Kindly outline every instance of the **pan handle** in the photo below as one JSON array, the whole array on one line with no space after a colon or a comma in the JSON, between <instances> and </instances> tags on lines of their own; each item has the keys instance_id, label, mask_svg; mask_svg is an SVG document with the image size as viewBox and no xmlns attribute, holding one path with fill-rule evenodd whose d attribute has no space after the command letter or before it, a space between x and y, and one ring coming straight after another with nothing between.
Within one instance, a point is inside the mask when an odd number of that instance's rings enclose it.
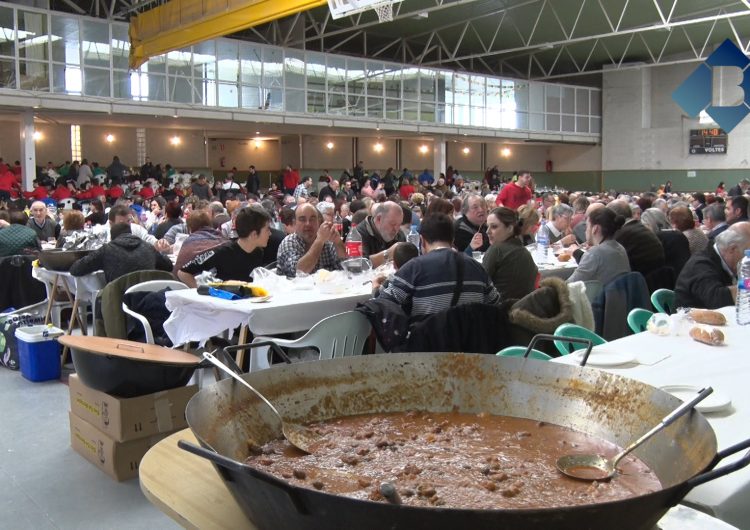
<instances>
[{"instance_id":1,"label":"pan handle","mask_svg":"<svg viewBox=\"0 0 750 530\"><path fill-rule=\"evenodd\" d=\"M559 336L547 334L536 334L531 340L523 356L525 359L529 356L536 343L544 340L551 341L558 341L582 344L586 347L585 352L580 364L583 367L586 363L593 347L593 344L591 340L583 338L579 338Z\"/></svg>"},{"instance_id":2,"label":"pan handle","mask_svg":"<svg viewBox=\"0 0 750 530\"><path fill-rule=\"evenodd\" d=\"M687 485L690 489L705 483L734 472L750 464L750 450L742 458L725 466L702 473L688 480ZM719 452L713 462L712 467L717 464L723 459L729 456L745 449L750 448L750 438L744 441L729 447Z\"/></svg>"},{"instance_id":3,"label":"pan handle","mask_svg":"<svg viewBox=\"0 0 750 530\"><path fill-rule=\"evenodd\" d=\"M236 473L247 473L271 486L280 490L287 496L298 513L302 515L309 515L309 511L298 494L289 484L285 482L257 471L253 468L212 451L183 440L178 440L178 447L188 452L211 461Z\"/></svg>"}]
</instances>

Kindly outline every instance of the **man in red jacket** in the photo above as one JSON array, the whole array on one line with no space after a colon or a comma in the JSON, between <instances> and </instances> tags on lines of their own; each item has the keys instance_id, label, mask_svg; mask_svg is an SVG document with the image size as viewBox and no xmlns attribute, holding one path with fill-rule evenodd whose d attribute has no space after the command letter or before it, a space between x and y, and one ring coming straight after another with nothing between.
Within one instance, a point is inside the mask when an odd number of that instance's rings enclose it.
<instances>
[{"instance_id":1,"label":"man in red jacket","mask_svg":"<svg viewBox=\"0 0 750 530\"><path fill-rule=\"evenodd\" d=\"M300 179L299 173L293 169L291 165L287 165L285 170L283 174L283 182L284 190L285 194L292 195L294 194L295 189L299 183Z\"/></svg>"},{"instance_id":2,"label":"man in red jacket","mask_svg":"<svg viewBox=\"0 0 750 530\"><path fill-rule=\"evenodd\" d=\"M496 200L497 206L504 206L515 211L521 206L528 203L532 197L532 191L529 185L531 180L531 175L529 171L523 170L518 172L518 177L516 182L511 182L505 185L502 189Z\"/></svg>"}]
</instances>

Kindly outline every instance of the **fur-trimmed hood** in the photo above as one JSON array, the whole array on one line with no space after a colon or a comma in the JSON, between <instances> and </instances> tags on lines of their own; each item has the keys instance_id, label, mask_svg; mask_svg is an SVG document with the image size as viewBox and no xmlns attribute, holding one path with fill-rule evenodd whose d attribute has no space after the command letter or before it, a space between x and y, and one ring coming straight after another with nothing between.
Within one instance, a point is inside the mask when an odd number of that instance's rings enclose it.
<instances>
[{"instance_id":1,"label":"fur-trimmed hood","mask_svg":"<svg viewBox=\"0 0 750 530\"><path fill-rule=\"evenodd\" d=\"M572 304L567 284L562 279L555 277L549 277L541 280L540 287L517 302L512 306L509 316L512 323L534 333L543 333L552 334L560 324L570 323L574 321Z\"/></svg>"}]
</instances>

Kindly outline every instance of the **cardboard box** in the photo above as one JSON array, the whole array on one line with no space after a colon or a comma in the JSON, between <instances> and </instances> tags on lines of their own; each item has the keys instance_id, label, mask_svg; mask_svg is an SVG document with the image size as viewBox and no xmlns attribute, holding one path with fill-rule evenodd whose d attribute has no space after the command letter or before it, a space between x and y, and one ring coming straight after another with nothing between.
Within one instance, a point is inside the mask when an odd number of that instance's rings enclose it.
<instances>
[{"instance_id":1,"label":"cardboard box","mask_svg":"<svg viewBox=\"0 0 750 530\"><path fill-rule=\"evenodd\" d=\"M133 440L173 431L187 427L185 412L188 400L198 391L197 385L176 388L152 394L131 398L120 398L86 387L74 373L69 379L71 413L84 420L115 441L122 442Z\"/></svg>"},{"instance_id":2,"label":"cardboard box","mask_svg":"<svg viewBox=\"0 0 750 530\"><path fill-rule=\"evenodd\" d=\"M126 480L137 477L140 461L150 448L171 433L163 433L126 442L118 442L114 440L71 412L69 416L70 421L71 445L74 450L109 476L118 481Z\"/></svg>"}]
</instances>

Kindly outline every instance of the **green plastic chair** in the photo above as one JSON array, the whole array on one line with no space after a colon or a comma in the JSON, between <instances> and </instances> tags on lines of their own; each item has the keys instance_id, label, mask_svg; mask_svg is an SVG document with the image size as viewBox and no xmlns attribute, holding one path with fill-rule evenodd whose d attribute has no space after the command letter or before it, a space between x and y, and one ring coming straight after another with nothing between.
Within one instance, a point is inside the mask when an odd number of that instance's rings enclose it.
<instances>
[{"instance_id":1,"label":"green plastic chair","mask_svg":"<svg viewBox=\"0 0 750 530\"><path fill-rule=\"evenodd\" d=\"M627 316L627 321L630 328L635 334L645 331L649 320L654 313L645 309L639 308L633 308Z\"/></svg>"},{"instance_id":2,"label":"green plastic chair","mask_svg":"<svg viewBox=\"0 0 750 530\"><path fill-rule=\"evenodd\" d=\"M674 291L667 289L658 289L651 294L651 303L658 312L670 315L674 313L676 309L675 304L675 295Z\"/></svg>"},{"instance_id":3,"label":"green plastic chair","mask_svg":"<svg viewBox=\"0 0 750 530\"><path fill-rule=\"evenodd\" d=\"M497 353L496 356L522 357L525 353L527 347L519 346L511 346L505 348ZM529 355L529 358L540 360L549 360L553 358L551 356L536 349L532 349Z\"/></svg>"},{"instance_id":4,"label":"green plastic chair","mask_svg":"<svg viewBox=\"0 0 750 530\"><path fill-rule=\"evenodd\" d=\"M557 336L586 339L590 340L594 346L604 344L608 341L595 333L581 326L574 324L562 324L555 330L554 335ZM581 347L573 344L555 340L554 343L558 350L563 355L567 355L581 348Z\"/></svg>"}]
</instances>

